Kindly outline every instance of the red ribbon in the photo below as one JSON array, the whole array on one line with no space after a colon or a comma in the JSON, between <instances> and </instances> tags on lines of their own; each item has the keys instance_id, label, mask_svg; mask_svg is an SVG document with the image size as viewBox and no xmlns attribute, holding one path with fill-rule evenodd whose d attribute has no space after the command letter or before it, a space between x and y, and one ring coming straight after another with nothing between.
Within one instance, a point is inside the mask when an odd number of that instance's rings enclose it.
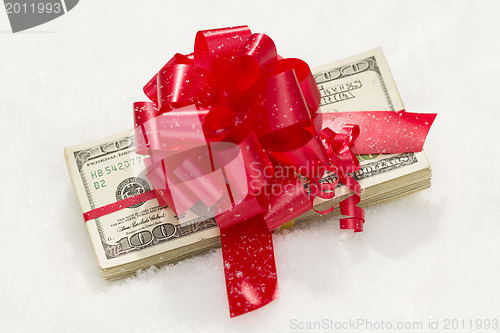
<instances>
[{"instance_id":1,"label":"red ribbon","mask_svg":"<svg viewBox=\"0 0 500 333\"><path fill-rule=\"evenodd\" d=\"M369 111L345 112L316 114L314 121L318 129L322 129L327 127L337 131L347 124L352 123L359 125L361 129L359 139L353 144L352 153L359 154L390 153L419 152L422 151L426 137L437 114L411 113L401 110L397 112L391 111L377 111L373 112Z\"/></svg>"},{"instance_id":2,"label":"red ribbon","mask_svg":"<svg viewBox=\"0 0 500 333\"><path fill-rule=\"evenodd\" d=\"M327 199L334 197L336 184L341 181L354 193L339 204L341 213L348 217L341 219L341 228L363 231L364 211L358 207L360 191L359 184L347 174L359 170L359 163L353 152L373 153L380 152L420 151L433 118L404 112L389 112L316 114L320 100L320 94L307 64L300 59L283 59L277 53L273 41L265 34L252 34L247 26L203 31L197 32L193 54L186 55L177 54L144 86L144 91L151 101L134 103L136 146L137 153L151 156L146 159L147 175L154 188L159 204L169 204L178 215L199 201L212 209L220 229L227 290L231 316L236 316L263 306L277 297L277 281L271 233L273 229L313 208L312 202L316 196ZM328 184L319 182L325 171L336 172L337 183ZM309 179L309 194L305 189L297 174ZM404 130L408 136L397 134L396 129ZM332 211L334 207L318 213L325 214ZM387 124L394 127L387 132Z\"/></svg>"},{"instance_id":3,"label":"red ribbon","mask_svg":"<svg viewBox=\"0 0 500 333\"><path fill-rule=\"evenodd\" d=\"M150 191L126 198L98 208L94 209L83 214L84 220L86 222L97 218L103 216L113 213L120 210L155 198L156 196L154 191Z\"/></svg>"}]
</instances>

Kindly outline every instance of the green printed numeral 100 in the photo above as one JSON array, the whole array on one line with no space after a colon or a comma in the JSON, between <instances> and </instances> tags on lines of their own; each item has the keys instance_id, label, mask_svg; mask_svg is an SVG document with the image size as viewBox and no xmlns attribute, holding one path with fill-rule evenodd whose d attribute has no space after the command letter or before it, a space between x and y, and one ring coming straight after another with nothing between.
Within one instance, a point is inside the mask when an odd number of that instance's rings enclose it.
<instances>
[{"instance_id":1,"label":"green printed numeral 100","mask_svg":"<svg viewBox=\"0 0 500 333\"><path fill-rule=\"evenodd\" d=\"M171 237L177 231L174 225L170 223L166 223L156 226L151 232L148 230L144 230L136 233L129 237L124 237L120 239L117 243L121 245L121 250L124 251L135 248L139 248L149 244L155 239L166 239Z\"/></svg>"}]
</instances>

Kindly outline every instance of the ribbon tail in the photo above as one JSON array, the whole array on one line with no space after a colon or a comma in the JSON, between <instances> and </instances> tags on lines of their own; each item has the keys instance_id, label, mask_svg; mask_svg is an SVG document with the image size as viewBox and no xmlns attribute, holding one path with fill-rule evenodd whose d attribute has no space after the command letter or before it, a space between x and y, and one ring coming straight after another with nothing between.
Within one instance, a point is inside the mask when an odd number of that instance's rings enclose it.
<instances>
[{"instance_id":1,"label":"ribbon tail","mask_svg":"<svg viewBox=\"0 0 500 333\"><path fill-rule=\"evenodd\" d=\"M230 311L230 316L234 317L258 309L278 297L277 278L272 240L272 236L264 220L260 214L242 222L221 230L221 239L226 285Z\"/></svg>"},{"instance_id":2,"label":"ribbon tail","mask_svg":"<svg viewBox=\"0 0 500 333\"><path fill-rule=\"evenodd\" d=\"M347 216L340 219L340 229L351 229L355 232L359 232L363 231L363 225L365 220L364 209L358 206L360 202L361 189L358 182L353 178L348 175L342 172L338 175L342 183L354 192L351 196L341 201L339 204L340 211L342 215Z\"/></svg>"},{"instance_id":3,"label":"ribbon tail","mask_svg":"<svg viewBox=\"0 0 500 333\"><path fill-rule=\"evenodd\" d=\"M349 197L345 199L339 203L340 210L342 215L349 216L340 219L340 229L351 229L355 232L359 232L363 231L364 217L364 212L363 208L357 206L360 201L360 196L356 193Z\"/></svg>"},{"instance_id":4,"label":"ribbon tail","mask_svg":"<svg viewBox=\"0 0 500 333\"><path fill-rule=\"evenodd\" d=\"M352 147L352 153L357 154L392 153L417 152L422 151L426 137L437 114L415 113L407 112L402 110L397 112L391 111L368 111L346 112L327 113L317 114L314 121L317 128L322 129L329 126L333 131L338 132L347 124L356 124L360 126L361 130L359 137Z\"/></svg>"}]
</instances>

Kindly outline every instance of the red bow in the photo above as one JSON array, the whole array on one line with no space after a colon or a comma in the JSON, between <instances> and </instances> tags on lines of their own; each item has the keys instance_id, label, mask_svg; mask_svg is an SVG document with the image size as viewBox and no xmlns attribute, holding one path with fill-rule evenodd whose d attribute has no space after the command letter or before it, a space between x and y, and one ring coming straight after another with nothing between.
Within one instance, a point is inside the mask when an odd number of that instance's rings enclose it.
<instances>
[{"instance_id":1,"label":"red bow","mask_svg":"<svg viewBox=\"0 0 500 333\"><path fill-rule=\"evenodd\" d=\"M327 199L333 198L339 181L353 191L353 195L340 203L341 213L350 217L341 219L341 227L361 231L364 220L364 211L358 207L360 190L357 182L347 174L359 170L359 163L352 150L360 131L359 125L368 126L377 119L368 116L363 120L344 117L340 114L315 116L321 96L307 64L300 59L283 59L278 55L273 41L265 34L252 34L247 26L197 32L194 53L185 56L177 53L146 85L143 90L152 102L138 102L134 104L136 147L137 153L151 156L146 160L149 181L153 184L159 204L169 204L178 215L200 201L211 210L220 228L227 289L231 316L235 316L265 305L277 296L277 281L271 235L273 229L313 208L312 204L315 196ZM330 184L320 182L325 170L338 174L336 183ZM384 130L377 126L377 137L384 139ZM386 146L377 144L374 149L380 153ZM303 183L304 177L309 180L308 192ZM333 207L320 213L331 213ZM373 135L365 130L361 135ZM397 152L392 146L387 152Z\"/></svg>"}]
</instances>

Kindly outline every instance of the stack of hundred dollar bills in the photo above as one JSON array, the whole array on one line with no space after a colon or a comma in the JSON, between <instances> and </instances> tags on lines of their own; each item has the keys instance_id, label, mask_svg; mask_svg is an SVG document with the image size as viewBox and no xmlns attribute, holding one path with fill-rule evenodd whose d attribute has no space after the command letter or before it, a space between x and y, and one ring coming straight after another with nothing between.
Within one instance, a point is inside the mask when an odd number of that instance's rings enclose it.
<instances>
[{"instance_id":1,"label":"stack of hundred dollar bills","mask_svg":"<svg viewBox=\"0 0 500 333\"><path fill-rule=\"evenodd\" d=\"M169 207L162 207L153 199L86 222L87 227L103 276L107 279L121 278L152 266L176 262L184 258L202 253L220 245L219 230L208 209L202 204L197 204L178 217ZM145 156L135 154L133 130L129 130L99 140L66 148L65 155L71 178L83 213L153 189L145 176L143 160ZM319 112L370 111L398 111L404 108L381 48L322 66L313 70L322 98ZM359 155L361 169L352 175L362 186L361 207L375 204L430 187L431 173L430 165L423 151L416 153ZM280 228L290 227L299 222L318 219L318 215L311 210ZM349 192L344 185L336 189L334 204L348 196ZM322 209L333 204L316 198L315 208Z\"/></svg>"}]
</instances>

